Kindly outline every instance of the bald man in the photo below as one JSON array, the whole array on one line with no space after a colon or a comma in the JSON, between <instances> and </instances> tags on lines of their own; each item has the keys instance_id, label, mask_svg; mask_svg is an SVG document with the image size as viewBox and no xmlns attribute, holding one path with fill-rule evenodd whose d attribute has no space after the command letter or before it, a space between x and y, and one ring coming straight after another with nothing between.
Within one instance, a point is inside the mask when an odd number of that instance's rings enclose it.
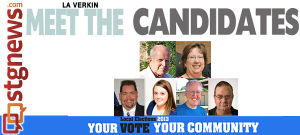
<instances>
[{"instance_id":1,"label":"bald man","mask_svg":"<svg viewBox=\"0 0 300 135\"><path fill-rule=\"evenodd\" d=\"M196 80L189 80L191 81L187 82L186 87L185 95L187 99L187 101L183 104L182 105L178 105L176 109L177 113L177 115L191 115L189 116L201 115L206 116L207 114L206 110L197 104L199 104L200 103L202 95L202 89L203 87L201 83Z\"/></svg>"},{"instance_id":2,"label":"bald man","mask_svg":"<svg viewBox=\"0 0 300 135\"><path fill-rule=\"evenodd\" d=\"M148 58L149 62L149 66L147 68L140 72L140 78L174 78L174 77L167 73L169 69L170 63L170 51L165 46L161 45L157 45L153 46L150 52L150 57Z\"/></svg>"}]
</instances>

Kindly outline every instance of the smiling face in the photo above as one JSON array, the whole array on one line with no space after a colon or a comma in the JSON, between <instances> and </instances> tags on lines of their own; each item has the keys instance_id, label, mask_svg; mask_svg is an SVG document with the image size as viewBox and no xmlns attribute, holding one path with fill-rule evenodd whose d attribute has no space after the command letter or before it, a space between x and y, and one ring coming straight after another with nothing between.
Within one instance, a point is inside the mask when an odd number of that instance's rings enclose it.
<instances>
[{"instance_id":1,"label":"smiling face","mask_svg":"<svg viewBox=\"0 0 300 135\"><path fill-rule=\"evenodd\" d=\"M160 77L168 72L170 64L170 54L166 47L165 47L161 45L157 45L155 51L154 55L151 57L149 57L149 65L151 69L151 71L156 75L154 76Z\"/></svg>"},{"instance_id":2,"label":"smiling face","mask_svg":"<svg viewBox=\"0 0 300 135\"><path fill-rule=\"evenodd\" d=\"M202 95L202 88L200 84L198 83L200 82L193 81L195 82L190 82L187 87L187 90L185 91L185 95L187 99L187 103L186 101L187 106L193 109L195 109L200 102Z\"/></svg>"},{"instance_id":3,"label":"smiling face","mask_svg":"<svg viewBox=\"0 0 300 135\"><path fill-rule=\"evenodd\" d=\"M227 112L230 111L234 95L233 97L232 92L229 86L219 86L221 87L216 87L214 98L216 106L219 111Z\"/></svg>"},{"instance_id":4,"label":"smiling face","mask_svg":"<svg viewBox=\"0 0 300 135\"><path fill-rule=\"evenodd\" d=\"M205 63L203 54L199 48L196 47L192 49L188 55L185 64L184 64L187 69L186 72L191 75L200 74L202 74L203 68L204 70Z\"/></svg>"},{"instance_id":5,"label":"smiling face","mask_svg":"<svg viewBox=\"0 0 300 135\"><path fill-rule=\"evenodd\" d=\"M138 92L136 91L135 90L134 85L124 85L122 88L122 92L120 92L119 97L124 108L129 111L130 110L136 105L138 96Z\"/></svg>"},{"instance_id":6,"label":"smiling face","mask_svg":"<svg viewBox=\"0 0 300 135\"><path fill-rule=\"evenodd\" d=\"M153 95L155 103L158 105L156 106L160 106L158 107L166 105L166 103L168 99L168 94L167 90L159 86L155 86L154 89L153 94L155 95Z\"/></svg>"}]
</instances>

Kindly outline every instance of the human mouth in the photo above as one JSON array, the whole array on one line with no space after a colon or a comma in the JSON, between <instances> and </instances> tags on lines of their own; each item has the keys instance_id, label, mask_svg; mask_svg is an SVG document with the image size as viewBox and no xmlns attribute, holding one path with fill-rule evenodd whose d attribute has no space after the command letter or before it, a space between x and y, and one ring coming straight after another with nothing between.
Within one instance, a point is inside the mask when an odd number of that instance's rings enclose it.
<instances>
[{"instance_id":1,"label":"human mouth","mask_svg":"<svg viewBox=\"0 0 300 135\"><path fill-rule=\"evenodd\" d=\"M197 99L192 99L193 101L197 101Z\"/></svg>"},{"instance_id":2,"label":"human mouth","mask_svg":"<svg viewBox=\"0 0 300 135\"><path fill-rule=\"evenodd\" d=\"M221 104L221 106L225 107L229 105L227 104Z\"/></svg>"},{"instance_id":3,"label":"human mouth","mask_svg":"<svg viewBox=\"0 0 300 135\"><path fill-rule=\"evenodd\" d=\"M158 99L160 100L156 100L157 103L159 103L163 100Z\"/></svg>"},{"instance_id":4,"label":"human mouth","mask_svg":"<svg viewBox=\"0 0 300 135\"><path fill-rule=\"evenodd\" d=\"M193 68L198 69L202 66L199 65L193 65Z\"/></svg>"},{"instance_id":5,"label":"human mouth","mask_svg":"<svg viewBox=\"0 0 300 135\"><path fill-rule=\"evenodd\" d=\"M124 102L128 103L131 103L133 101L130 100L128 100Z\"/></svg>"}]
</instances>

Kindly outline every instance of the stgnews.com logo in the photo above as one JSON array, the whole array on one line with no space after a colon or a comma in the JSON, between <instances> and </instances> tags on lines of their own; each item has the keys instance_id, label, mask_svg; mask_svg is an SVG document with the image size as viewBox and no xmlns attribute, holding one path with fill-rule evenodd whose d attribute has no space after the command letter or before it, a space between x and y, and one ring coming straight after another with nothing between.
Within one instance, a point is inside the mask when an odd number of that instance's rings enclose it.
<instances>
[{"instance_id":1,"label":"stgnews.com logo","mask_svg":"<svg viewBox=\"0 0 300 135\"><path fill-rule=\"evenodd\" d=\"M19 132L19 130L23 130L22 125L19 125L24 123L24 117L23 113L26 109L26 107L23 108L23 104L21 103L9 103L7 104L8 110L8 112L3 114L2 119L2 125L3 125L2 129L2 133L5 134L18 134ZM20 116L19 118L19 114L15 113L11 113L11 107L14 106L19 106L20 108ZM7 129L7 125L10 123L15 125L14 129ZM14 119L11 118L15 117L14 118Z\"/></svg>"},{"instance_id":2,"label":"stgnews.com logo","mask_svg":"<svg viewBox=\"0 0 300 135\"><path fill-rule=\"evenodd\" d=\"M2 134L18 134L25 129L23 129L22 125L24 122L24 111L27 109L24 107L22 102L23 96L21 89L23 84L23 80L27 79L29 74L28 69L22 65L21 59L23 54L19 52L24 48L24 44L22 41L22 33L19 28L22 28L22 22L23 14L22 10L23 4L21 3L8 3L8 8L6 12L7 16L7 44L5 44L9 52L7 55L7 75L8 79L6 84L4 84L4 88L7 89L7 97L8 101L7 106L7 112L3 114L2 119ZM16 107L21 111L18 113L14 113ZM12 129L12 125L14 126Z\"/></svg>"}]
</instances>

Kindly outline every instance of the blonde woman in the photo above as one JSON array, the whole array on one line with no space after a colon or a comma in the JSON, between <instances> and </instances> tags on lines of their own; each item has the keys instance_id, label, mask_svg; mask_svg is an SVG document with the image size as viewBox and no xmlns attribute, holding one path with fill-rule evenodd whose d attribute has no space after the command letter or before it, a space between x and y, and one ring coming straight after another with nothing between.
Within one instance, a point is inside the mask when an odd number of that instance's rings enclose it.
<instances>
[{"instance_id":1,"label":"blonde woman","mask_svg":"<svg viewBox=\"0 0 300 135\"><path fill-rule=\"evenodd\" d=\"M150 102L148 106L146 111L146 115L176 115L176 109L175 100L174 100L172 88L169 82L165 80L160 80L154 85L153 90L153 98L154 100Z\"/></svg>"}]
</instances>

